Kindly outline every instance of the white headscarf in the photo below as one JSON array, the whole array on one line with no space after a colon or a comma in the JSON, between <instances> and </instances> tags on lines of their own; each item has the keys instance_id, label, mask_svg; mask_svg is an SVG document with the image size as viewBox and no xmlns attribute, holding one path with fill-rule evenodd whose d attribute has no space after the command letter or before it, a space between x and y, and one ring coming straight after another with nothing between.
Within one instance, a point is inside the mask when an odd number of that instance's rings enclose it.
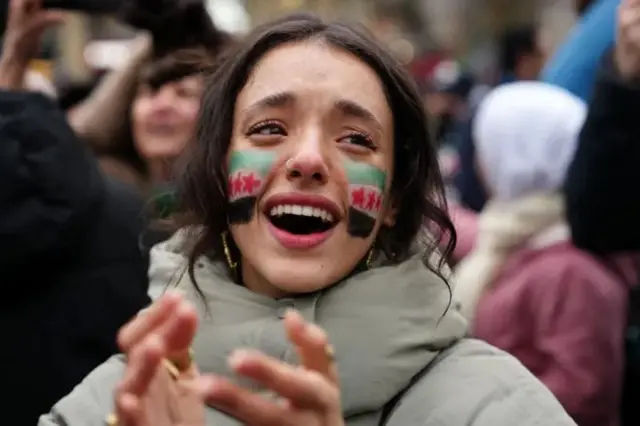
<instances>
[{"instance_id":1,"label":"white headscarf","mask_svg":"<svg viewBox=\"0 0 640 426\"><path fill-rule=\"evenodd\" d=\"M473 133L480 173L491 194L491 199L479 217L477 237L473 251L460 263L454 274L454 297L460 303L462 313L470 322L474 319L476 306L487 286L491 285L509 255L525 245L539 247L566 240L570 235L564 219L564 205L562 196L559 192L577 145L580 130L585 120L587 108L583 101L560 88L537 82L520 82L502 86L492 91L482 102L475 119Z\"/></svg>"},{"instance_id":2,"label":"white headscarf","mask_svg":"<svg viewBox=\"0 0 640 426\"><path fill-rule=\"evenodd\" d=\"M578 136L586 116L587 108L582 100L561 88L539 82L519 82L501 86L492 91L481 103L476 116L473 128L474 141L481 174L493 198L502 201L512 200L535 192L558 190L562 185L569 165L577 146Z\"/></svg>"}]
</instances>

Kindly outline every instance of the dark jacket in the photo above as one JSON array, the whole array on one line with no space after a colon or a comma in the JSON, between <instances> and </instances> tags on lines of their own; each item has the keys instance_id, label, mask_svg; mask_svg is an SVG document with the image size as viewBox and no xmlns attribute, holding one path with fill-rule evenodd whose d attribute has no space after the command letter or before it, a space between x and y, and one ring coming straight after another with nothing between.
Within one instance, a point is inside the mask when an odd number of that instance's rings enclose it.
<instances>
[{"instance_id":1,"label":"dark jacket","mask_svg":"<svg viewBox=\"0 0 640 426\"><path fill-rule=\"evenodd\" d=\"M55 402L73 389L91 370L118 351L115 340L118 329L148 303L147 257L137 244L142 228L142 204L137 194L122 185L104 178L53 102L38 94L0 92L0 275L2 279L3 296L0 300L0 330L3 340L0 362L3 367L3 388L8 392L1 410L3 423L15 425L35 425L40 414L47 412Z\"/></svg>"},{"instance_id":2,"label":"dark jacket","mask_svg":"<svg viewBox=\"0 0 640 426\"><path fill-rule=\"evenodd\" d=\"M581 248L603 254L640 249L640 195L636 187L640 179L640 85L623 81L618 75L610 55L606 56L599 74L586 121L580 136L580 140L575 157L569 169L565 187L569 222L575 244Z\"/></svg>"},{"instance_id":3,"label":"dark jacket","mask_svg":"<svg viewBox=\"0 0 640 426\"><path fill-rule=\"evenodd\" d=\"M640 178L640 85L622 80L618 74L610 55L606 56L599 74L586 121L580 136L580 142L572 164L569 169L565 189L569 224L574 242L580 248L604 255L620 252L640 250L640 194L636 188ZM638 404L640 393L640 320L640 292L637 286L629 294L628 319L626 341L626 366L623 396L622 425L640 425L640 410Z\"/></svg>"}]
</instances>

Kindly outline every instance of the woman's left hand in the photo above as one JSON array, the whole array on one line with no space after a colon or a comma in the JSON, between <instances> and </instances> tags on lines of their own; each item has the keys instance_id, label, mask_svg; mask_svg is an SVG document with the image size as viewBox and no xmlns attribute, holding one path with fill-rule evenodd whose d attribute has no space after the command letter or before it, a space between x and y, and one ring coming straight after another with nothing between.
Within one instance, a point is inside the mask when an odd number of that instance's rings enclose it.
<instances>
[{"instance_id":1,"label":"woman's left hand","mask_svg":"<svg viewBox=\"0 0 640 426\"><path fill-rule=\"evenodd\" d=\"M300 366L296 367L289 365L258 352L242 350L234 353L230 358L230 366L238 375L251 379L279 396L277 400L271 400L223 379L215 378L212 382L207 402L211 405L248 425L259 426L300 426L344 426L340 400L340 391L333 351L324 331L314 324L306 323L297 312L289 312L284 321L289 339L296 348L300 359Z\"/></svg>"}]
</instances>

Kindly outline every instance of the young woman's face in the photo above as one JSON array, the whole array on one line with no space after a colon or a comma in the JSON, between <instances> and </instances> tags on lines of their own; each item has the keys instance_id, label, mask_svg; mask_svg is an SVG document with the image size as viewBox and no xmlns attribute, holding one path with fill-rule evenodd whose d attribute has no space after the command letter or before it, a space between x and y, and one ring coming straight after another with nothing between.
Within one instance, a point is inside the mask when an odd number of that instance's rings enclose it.
<instances>
[{"instance_id":1,"label":"young woman's face","mask_svg":"<svg viewBox=\"0 0 640 426\"><path fill-rule=\"evenodd\" d=\"M368 253L382 224L393 225L393 216L389 194L393 165L394 128L392 115L379 78L366 64L350 54L318 41L308 41L281 46L271 51L258 62L236 101L231 145L228 156L229 174L229 220L233 237L242 254L242 273L246 285L256 291L275 297L318 290L334 283L347 275Z\"/></svg>"},{"instance_id":2,"label":"young woman's face","mask_svg":"<svg viewBox=\"0 0 640 426\"><path fill-rule=\"evenodd\" d=\"M155 90L147 85L141 85L134 100L132 111L132 129L136 148L141 157L147 161L173 159L179 155L188 141L193 135L198 115L203 88L202 76L189 76L179 80L167 83Z\"/></svg>"}]
</instances>

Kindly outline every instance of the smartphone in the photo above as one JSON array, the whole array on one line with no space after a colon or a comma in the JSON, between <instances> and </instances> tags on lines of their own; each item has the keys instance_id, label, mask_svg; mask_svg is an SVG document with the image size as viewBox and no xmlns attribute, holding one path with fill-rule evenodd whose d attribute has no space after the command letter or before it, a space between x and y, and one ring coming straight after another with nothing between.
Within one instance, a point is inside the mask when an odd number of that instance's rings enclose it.
<instances>
[{"instance_id":1,"label":"smartphone","mask_svg":"<svg viewBox=\"0 0 640 426\"><path fill-rule=\"evenodd\" d=\"M43 0L43 6L46 8L70 10L79 11L91 14L105 14L116 13L121 7L123 0Z\"/></svg>"}]
</instances>

